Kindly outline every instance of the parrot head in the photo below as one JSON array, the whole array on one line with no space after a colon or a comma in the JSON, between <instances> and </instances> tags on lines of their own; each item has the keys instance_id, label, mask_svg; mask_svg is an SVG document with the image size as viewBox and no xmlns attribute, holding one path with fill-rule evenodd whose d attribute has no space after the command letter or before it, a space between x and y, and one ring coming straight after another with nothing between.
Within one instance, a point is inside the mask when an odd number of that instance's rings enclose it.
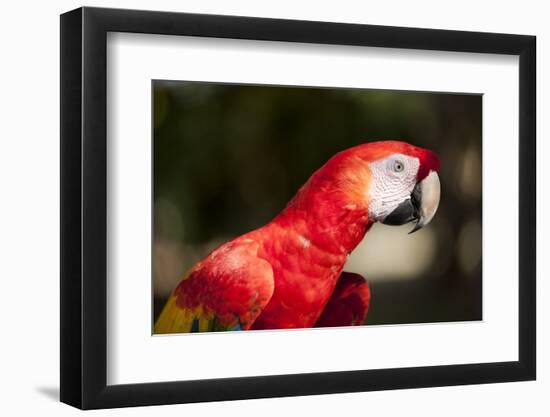
<instances>
[{"instance_id":1,"label":"parrot head","mask_svg":"<svg viewBox=\"0 0 550 417\"><path fill-rule=\"evenodd\" d=\"M432 151L399 141L381 141L363 144L346 150L336 155L325 165L323 177L332 177L333 184L338 183L340 189L347 188L345 203L349 206L361 206L367 211L369 223L379 222L388 225L401 225L411 222L417 222L410 233L415 232L430 223L438 208L440 197L440 182L437 172L441 166L437 155Z\"/></svg>"},{"instance_id":2,"label":"parrot head","mask_svg":"<svg viewBox=\"0 0 550 417\"><path fill-rule=\"evenodd\" d=\"M425 226L432 220L438 208L440 197L440 181L437 173L440 164L437 156L432 151L414 146L407 143L394 141L367 143L363 149L358 150L359 154L365 155L364 148L368 148L367 157L370 170L370 183L368 188L369 214L369 219L389 225L400 225L411 222L417 222L410 233L413 233Z\"/></svg>"}]
</instances>

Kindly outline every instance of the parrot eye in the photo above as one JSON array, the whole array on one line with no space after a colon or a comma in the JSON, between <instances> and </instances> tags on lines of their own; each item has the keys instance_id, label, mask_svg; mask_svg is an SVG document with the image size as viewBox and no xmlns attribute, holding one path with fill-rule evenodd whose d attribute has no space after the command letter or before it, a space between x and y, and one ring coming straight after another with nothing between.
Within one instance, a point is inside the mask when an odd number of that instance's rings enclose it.
<instances>
[{"instance_id":1,"label":"parrot eye","mask_svg":"<svg viewBox=\"0 0 550 417\"><path fill-rule=\"evenodd\" d=\"M403 162L399 160L395 160L393 163L393 170L398 173L403 171L404 169L404 164Z\"/></svg>"}]
</instances>

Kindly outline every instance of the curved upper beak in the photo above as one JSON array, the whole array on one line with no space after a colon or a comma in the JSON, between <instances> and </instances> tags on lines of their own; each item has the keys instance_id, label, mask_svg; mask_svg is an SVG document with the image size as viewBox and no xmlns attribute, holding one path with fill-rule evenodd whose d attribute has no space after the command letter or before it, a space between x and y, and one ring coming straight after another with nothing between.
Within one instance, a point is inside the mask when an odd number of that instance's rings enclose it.
<instances>
[{"instance_id":1,"label":"curved upper beak","mask_svg":"<svg viewBox=\"0 0 550 417\"><path fill-rule=\"evenodd\" d=\"M408 234L414 233L430 223L436 212L440 201L440 183L438 175L435 171L431 171L423 180L416 184L410 197L405 200L386 217L382 223L390 225L401 225L413 221L417 221L414 227Z\"/></svg>"}]
</instances>

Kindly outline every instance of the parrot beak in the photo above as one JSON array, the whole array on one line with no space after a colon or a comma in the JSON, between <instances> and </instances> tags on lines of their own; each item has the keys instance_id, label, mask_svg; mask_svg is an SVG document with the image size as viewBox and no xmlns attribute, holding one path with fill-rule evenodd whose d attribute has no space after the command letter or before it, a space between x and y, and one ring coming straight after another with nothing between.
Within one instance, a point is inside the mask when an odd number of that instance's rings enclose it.
<instances>
[{"instance_id":1,"label":"parrot beak","mask_svg":"<svg viewBox=\"0 0 550 417\"><path fill-rule=\"evenodd\" d=\"M401 225L412 221L416 221L414 228L408 233L411 234L419 230L430 223L436 212L440 201L440 183L438 175L435 171L431 171L422 181L416 184L410 197L405 200L381 222L388 225Z\"/></svg>"},{"instance_id":2,"label":"parrot beak","mask_svg":"<svg viewBox=\"0 0 550 417\"><path fill-rule=\"evenodd\" d=\"M417 210L417 222L413 229L408 233L411 234L419 230L431 222L438 208L440 199L440 189L441 189L439 177L435 171L431 171L427 177L415 186L412 196L413 204Z\"/></svg>"}]
</instances>

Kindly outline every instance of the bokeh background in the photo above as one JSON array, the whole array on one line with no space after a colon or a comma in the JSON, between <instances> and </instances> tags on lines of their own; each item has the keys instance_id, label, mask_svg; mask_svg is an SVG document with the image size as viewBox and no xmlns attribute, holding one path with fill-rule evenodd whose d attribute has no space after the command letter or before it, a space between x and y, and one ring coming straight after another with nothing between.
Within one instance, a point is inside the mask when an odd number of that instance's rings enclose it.
<instances>
[{"instance_id":1,"label":"bokeh background","mask_svg":"<svg viewBox=\"0 0 550 417\"><path fill-rule=\"evenodd\" d=\"M376 224L350 257L345 269L365 275L371 286L372 300L366 325L482 320L482 199L482 99L481 95L372 90L241 85L170 81L153 81L154 211L153 276L153 312L155 320L169 294L188 269L220 244L267 223L281 210L310 175L338 151L367 141L397 139L436 151L441 159L442 196L438 212L429 226L412 235L407 234L413 225L393 227Z\"/></svg>"}]
</instances>

